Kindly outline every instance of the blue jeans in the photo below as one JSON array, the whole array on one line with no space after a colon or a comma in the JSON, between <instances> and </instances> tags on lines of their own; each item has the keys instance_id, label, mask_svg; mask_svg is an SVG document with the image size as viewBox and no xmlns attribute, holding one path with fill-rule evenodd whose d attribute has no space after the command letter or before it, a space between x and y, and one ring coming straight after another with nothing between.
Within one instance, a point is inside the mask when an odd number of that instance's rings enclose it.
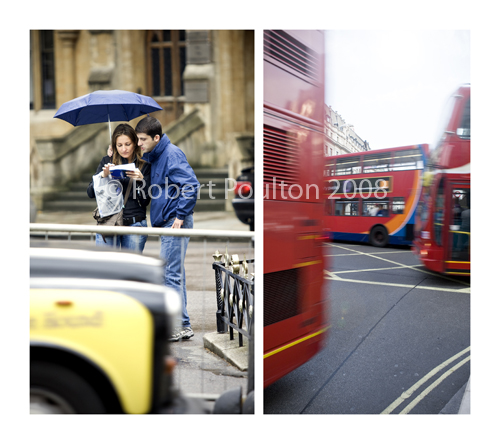
<instances>
[{"instance_id":1,"label":"blue jeans","mask_svg":"<svg viewBox=\"0 0 500 444\"><path fill-rule=\"evenodd\" d=\"M147 235L105 235L106 243L104 241L101 234L96 233L96 246L103 246L114 247L123 249L132 250L139 253L142 253L146 242L148 237ZM134 223L132 227L147 227L147 221L145 218L143 221Z\"/></svg>"},{"instance_id":2,"label":"blue jeans","mask_svg":"<svg viewBox=\"0 0 500 444\"><path fill-rule=\"evenodd\" d=\"M161 245L160 254L161 258L165 260L165 285L174 289L178 292L182 300L182 312L181 323L183 327L191 327L190 320L187 310L187 297L185 275L184 261L190 237L165 236L161 236ZM193 228L193 215L191 214L185 218L184 222L181 229L188 228ZM163 226L165 229L171 227L176 217L172 217Z\"/></svg>"}]
</instances>

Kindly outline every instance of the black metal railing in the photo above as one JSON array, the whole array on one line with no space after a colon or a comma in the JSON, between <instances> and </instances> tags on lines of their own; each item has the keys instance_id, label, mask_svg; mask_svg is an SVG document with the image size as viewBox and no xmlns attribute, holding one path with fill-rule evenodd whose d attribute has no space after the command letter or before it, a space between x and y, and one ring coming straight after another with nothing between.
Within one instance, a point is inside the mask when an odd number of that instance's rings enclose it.
<instances>
[{"instance_id":1,"label":"black metal railing","mask_svg":"<svg viewBox=\"0 0 500 444\"><path fill-rule=\"evenodd\" d=\"M218 333L226 333L229 329L230 340L234 340L234 330L238 331L239 347L243 347L243 336L250 340L253 330L253 326L255 309L254 302L254 273L248 273L248 264L253 264L255 259L245 259L241 262L237 254L230 256L226 251L225 255L218 252L217 250L213 256L215 261L212 266L215 271L216 287L217 307L216 320Z\"/></svg>"}]
</instances>

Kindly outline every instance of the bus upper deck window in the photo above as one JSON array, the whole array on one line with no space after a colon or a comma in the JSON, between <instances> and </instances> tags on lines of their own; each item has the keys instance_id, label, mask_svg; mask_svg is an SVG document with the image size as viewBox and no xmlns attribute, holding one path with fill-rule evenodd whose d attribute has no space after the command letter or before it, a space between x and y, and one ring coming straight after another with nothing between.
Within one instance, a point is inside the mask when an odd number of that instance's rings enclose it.
<instances>
[{"instance_id":1,"label":"bus upper deck window","mask_svg":"<svg viewBox=\"0 0 500 444\"><path fill-rule=\"evenodd\" d=\"M462 138L470 138L471 133L470 132L470 97L465 104L460 124L457 130L457 135Z\"/></svg>"},{"instance_id":2,"label":"bus upper deck window","mask_svg":"<svg viewBox=\"0 0 500 444\"><path fill-rule=\"evenodd\" d=\"M344 175L359 174L361 171L361 156L354 156L340 159L337 159L336 164L336 175Z\"/></svg>"},{"instance_id":3,"label":"bus upper deck window","mask_svg":"<svg viewBox=\"0 0 500 444\"><path fill-rule=\"evenodd\" d=\"M392 171L399 171L421 169L423 168L422 155L419 149L412 149L408 150L404 150L396 152L394 156L393 164L391 168Z\"/></svg>"}]
</instances>

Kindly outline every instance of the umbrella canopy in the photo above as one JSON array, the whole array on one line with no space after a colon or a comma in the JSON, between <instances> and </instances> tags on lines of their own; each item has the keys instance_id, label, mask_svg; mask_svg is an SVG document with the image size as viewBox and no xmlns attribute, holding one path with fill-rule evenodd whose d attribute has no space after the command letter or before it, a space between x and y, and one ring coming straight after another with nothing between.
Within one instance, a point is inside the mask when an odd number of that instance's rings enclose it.
<instances>
[{"instance_id":1,"label":"umbrella canopy","mask_svg":"<svg viewBox=\"0 0 500 444\"><path fill-rule=\"evenodd\" d=\"M65 103L59 108L54 117L64 120L75 126L104 122L117 121L129 121L142 115L162 109L155 100L149 97L135 93L119 90L110 90L106 91L97 91L74 99Z\"/></svg>"},{"instance_id":2,"label":"umbrella canopy","mask_svg":"<svg viewBox=\"0 0 500 444\"><path fill-rule=\"evenodd\" d=\"M103 91L99 90L69 101L65 103L59 108L54 117L68 122L74 126L105 122L109 123L110 140L111 138L111 121L129 121L142 115L162 109L155 100L147 96L122 90L109 90Z\"/></svg>"}]
</instances>

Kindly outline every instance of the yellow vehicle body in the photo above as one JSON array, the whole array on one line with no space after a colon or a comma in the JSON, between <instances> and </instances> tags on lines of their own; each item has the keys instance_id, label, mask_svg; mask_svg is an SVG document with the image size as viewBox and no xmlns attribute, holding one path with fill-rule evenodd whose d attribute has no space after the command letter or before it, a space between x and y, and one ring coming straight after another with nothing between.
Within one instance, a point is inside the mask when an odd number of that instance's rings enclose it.
<instances>
[{"instance_id":1,"label":"yellow vehicle body","mask_svg":"<svg viewBox=\"0 0 500 444\"><path fill-rule=\"evenodd\" d=\"M153 351L154 329L152 316L149 310L135 298L119 292L95 289L71 289L31 288L30 293L30 343L57 348L79 355L101 370L113 385L124 412L129 413L147 413L151 407L153 386Z\"/></svg>"}]
</instances>

